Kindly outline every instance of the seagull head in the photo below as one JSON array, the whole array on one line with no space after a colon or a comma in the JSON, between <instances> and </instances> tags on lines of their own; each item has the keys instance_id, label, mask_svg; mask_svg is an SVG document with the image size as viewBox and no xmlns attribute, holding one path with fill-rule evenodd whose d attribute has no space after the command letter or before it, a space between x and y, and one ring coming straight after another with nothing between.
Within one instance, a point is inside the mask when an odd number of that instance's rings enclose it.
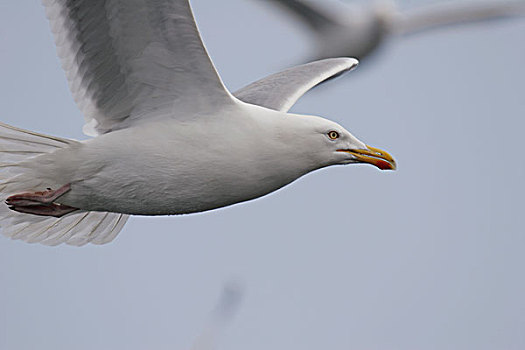
<instances>
[{"instance_id":1,"label":"seagull head","mask_svg":"<svg viewBox=\"0 0 525 350\"><path fill-rule=\"evenodd\" d=\"M300 123L294 125L301 124L301 131L303 147L309 150L310 155L321 167L333 165L341 165L363 163L372 165L382 170L396 170L396 163L392 156L385 151L365 144L340 125L332 121L320 117L308 116L299 116Z\"/></svg>"}]
</instances>

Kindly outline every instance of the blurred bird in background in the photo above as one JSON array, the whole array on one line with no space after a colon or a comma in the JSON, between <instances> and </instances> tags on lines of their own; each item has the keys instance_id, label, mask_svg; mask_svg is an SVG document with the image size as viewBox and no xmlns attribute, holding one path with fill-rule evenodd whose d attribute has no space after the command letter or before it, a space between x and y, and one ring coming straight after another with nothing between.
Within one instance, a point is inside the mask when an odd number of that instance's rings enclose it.
<instances>
[{"instance_id":1,"label":"blurred bird in background","mask_svg":"<svg viewBox=\"0 0 525 350\"><path fill-rule=\"evenodd\" d=\"M232 320L238 312L244 295L244 291L242 286L239 282L231 281L224 285L223 289L215 307L206 326L201 333L196 339L193 344L190 350L211 350L216 348L222 333L224 333L225 328Z\"/></svg>"},{"instance_id":2,"label":"blurred bird in background","mask_svg":"<svg viewBox=\"0 0 525 350\"><path fill-rule=\"evenodd\" d=\"M389 38L395 36L405 36L443 27L499 19L506 19L525 16L525 1L519 0L451 2L438 3L404 11L399 10L393 1L377 1L370 4L356 4L350 5L334 1L294 0L268 0L279 5L298 18L315 33L315 50L313 58L317 59L335 57L354 57L361 60L375 52Z\"/></svg>"}]
</instances>

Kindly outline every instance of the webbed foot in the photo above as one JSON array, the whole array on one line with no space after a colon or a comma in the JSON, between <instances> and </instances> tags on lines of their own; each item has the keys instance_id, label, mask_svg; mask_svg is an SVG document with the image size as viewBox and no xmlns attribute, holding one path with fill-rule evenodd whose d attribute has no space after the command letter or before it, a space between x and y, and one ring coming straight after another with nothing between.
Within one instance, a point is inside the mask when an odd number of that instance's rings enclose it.
<instances>
[{"instance_id":1,"label":"webbed foot","mask_svg":"<svg viewBox=\"0 0 525 350\"><path fill-rule=\"evenodd\" d=\"M23 213L36 215L60 217L79 209L54 202L58 198L68 192L71 188L70 184L66 184L55 191L49 188L44 191L18 194L8 197L5 202L9 207L12 210Z\"/></svg>"}]
</instances>

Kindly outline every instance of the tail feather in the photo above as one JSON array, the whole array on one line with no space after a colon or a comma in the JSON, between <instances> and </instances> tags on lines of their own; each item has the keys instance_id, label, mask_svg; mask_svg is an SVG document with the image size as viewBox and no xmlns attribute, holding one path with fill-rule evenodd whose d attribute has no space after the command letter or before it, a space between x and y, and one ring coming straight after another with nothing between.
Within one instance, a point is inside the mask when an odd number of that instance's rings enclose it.
<instances>
[{"instance_id":1,"label":"tail feather","mask_svg":"<svg viewBox=\"0 0 525 350\"><path fill-rule=\"evenodd\" d=\"M97 244L105 244L111 242L120 231L128 219L127 215L116 213L77 211L59 218L19 213L9 209L7 205L0 201L0 230L2 234L13 239L17 239L32 243L40 243L53 246L63 243L71 245L80 246L90 243ZM77 141L59 138L28 131L0 123L0 200L4 200L11 195L32 190L41 190L46 187L43 182L27 174L27 161L34 157L53 152L59 149L76 144Z\"/></svg>"}]
</instances>

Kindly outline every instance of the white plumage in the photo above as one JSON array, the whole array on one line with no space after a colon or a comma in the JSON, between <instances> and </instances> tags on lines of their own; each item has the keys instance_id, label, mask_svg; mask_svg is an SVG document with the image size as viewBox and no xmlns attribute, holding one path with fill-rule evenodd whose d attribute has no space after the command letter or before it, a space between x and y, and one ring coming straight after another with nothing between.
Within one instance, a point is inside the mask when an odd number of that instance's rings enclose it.
<instances>
[{"instance_id":1,"label":"white plumage","mask_svg":"<svg viewBox=\"0 0 525 350\"><path fill-rule=\"evenodd\" d=\"M85 132L96 137L82 142L52 137L0 124L0 193L7 200L0 210L2 233L10 238L53 245L63 243L78 245L89 243L102 244L111 241L121 229L129 215L167 215L200 212L256 198L271 192L318 168L336 164L369 163L384 169L395 169L395 162L386 152L367 146L337 124L319 117L293 115L285 113L307 90L356 66L357 60L348 58L325 60L297 67L269 77L238 91L235 97L224 87L203 46L187 0L109 0L93 2L78 0L45 0L46 9L71 90L86 119Z\"/></svg>"},{"instance_id":2,"label":"white plumage","mask_svg":"<svg viewBox=\"0 0 525 350\"><path fill-rule=\"evenodd\" d=\"M88 212L82 211L60 218L22 214L10 210L7 205L1 204L0 209L0 227L4 235L13 239L21 239L31 243L38 242L48 245L56 245L64 242L73 245L83 245L89 242L96 244L104 244L113 240L126 222L129 216L118 213L98 212ZM64 148L74 147L78 144L76 141L43 135L19 129L0 123L0 192L4 198L11 194L32 190L39 190L48 186L40 177L33 176L33 161L48 154L52 154Z\"/></svg>"}]
</instances>

